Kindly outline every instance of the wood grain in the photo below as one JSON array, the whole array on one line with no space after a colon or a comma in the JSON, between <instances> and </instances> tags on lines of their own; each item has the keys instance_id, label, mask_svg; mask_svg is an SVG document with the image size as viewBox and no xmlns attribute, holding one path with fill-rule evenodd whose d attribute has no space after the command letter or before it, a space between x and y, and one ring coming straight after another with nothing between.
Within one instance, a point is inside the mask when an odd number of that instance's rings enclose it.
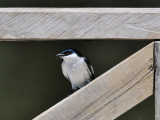
<instances>
[{"instance_id":1,"label":"wood grain","mask_svg":"<svg viewBox=\"0 0 160 120\"><path fill-rule=\"evenodd\" d=\"M132 40L149 39L160 39L160 8L0 8L0 40L4 41L6 40L10 41L13 40L17 41L26 40L64 40L68 39L72 40L89 39L128 39Z\"/></svg>"},{"instance_id":2,"label":"wood grain","mask_svg":"<svg viewBox=\"0 0 160 120\"><path fill-rule=\"evenodd\" d=\"M153 42L147 46L128 58L117 65L99 77L95 79L95 80L72 95L68 97L49 109L32 120L112 120L116 118L142 101L148 97L153 94L153 72L154 74L153 65Z\"/></svg>"},{"instance_id":3,"label":"wood grain","mask_svg":"<svg viewBox=\"0 0 160 120\"><path fill-rule=\"evenodd\" d=\"M155 63L156 68L155 71L155 120L160 120L160 41L155 41L154 47L155 47L154 51Z\"/></svg>"}]
</instances>

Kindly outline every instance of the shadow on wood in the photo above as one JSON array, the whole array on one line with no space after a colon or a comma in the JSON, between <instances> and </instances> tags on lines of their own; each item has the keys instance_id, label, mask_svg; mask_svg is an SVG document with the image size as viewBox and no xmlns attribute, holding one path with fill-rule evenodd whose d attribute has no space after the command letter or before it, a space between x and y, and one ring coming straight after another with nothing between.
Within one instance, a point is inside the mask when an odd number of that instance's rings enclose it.
<instances>
[{"instance_id":1,"label":"shadow on wood","mask_svg":"<svg viewBox=\"0 0 160 120\"><path fill-rule=\"evenodd\" d=\"M155 57L154 55L155 59L155 67L156 65L155 74L155 120L160 120L160 41L155 41L154 44L154 53Z\"/></svg>"}]
</instances>

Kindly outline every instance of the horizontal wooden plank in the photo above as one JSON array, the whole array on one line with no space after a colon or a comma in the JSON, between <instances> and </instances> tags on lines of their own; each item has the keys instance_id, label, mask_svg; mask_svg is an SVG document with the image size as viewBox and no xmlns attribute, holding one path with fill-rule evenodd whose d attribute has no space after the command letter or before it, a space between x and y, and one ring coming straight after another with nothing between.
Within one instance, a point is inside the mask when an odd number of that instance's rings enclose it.
<instances>
[{"instance_id":1,"label":"horizontal wooden plank","mask_svg":"<svg viewBox=\"0 0 160 120\"><path fill-rule=\"evenodd\" d=\"M72 95L68 97L49 109L32 120L112 120L116 118L128 110L148 97L153 94L153 42L147 46L133 55L128 58L105 73Z\"/></svg>"},{"instance_id":2,"label":"horizontal wooden plank","mask_svg":"<svg viewBox=\"0 0 160 120\"><path fill-rule=\"evenodd\" d=\"M160 8L0 8L0 40L7 41L16 40L64 40L68 39L72 40L91 39L134 39L138 40L149 39L160 39Z\"/></svg>"}]
</instances>

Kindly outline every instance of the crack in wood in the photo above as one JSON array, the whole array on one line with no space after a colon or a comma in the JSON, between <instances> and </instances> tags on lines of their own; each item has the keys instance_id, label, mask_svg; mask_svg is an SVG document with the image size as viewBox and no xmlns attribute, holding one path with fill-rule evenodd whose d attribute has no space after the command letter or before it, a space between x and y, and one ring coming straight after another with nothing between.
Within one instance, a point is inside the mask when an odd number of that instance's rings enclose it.
<instances>
[{"instance_id":1,"label":"crack in wood","mask_svg":"<svg viewBox=\"0 0 160 120\"><path fill-rule=\"evenodd\" d=\"M138 81L125 91L115 98L112 99L114 100L112 100L107 103L103 105L104 106L94 112L92 115L90 115L83 119L84 120L90 119L93 115L97 113L109 104L113 102L119 98L124 94L131 89L141 81L148 75L153 71L150 71L147 73Z\"/></svg>"},{"instance_id":2,"label":"crack in wood","mask_svg":"<svg viewBox=\"0 0 160 120\"><path fill-rule=\"evenodd\" d=\"M155 33L160 34L160 32L159 31L151 30L148 28L149 29L141 27L140 27L133 25L129 24L125 24L125 25L134 29L143 30L144 31L151 32Z\"/></svg>"}]
</instances>

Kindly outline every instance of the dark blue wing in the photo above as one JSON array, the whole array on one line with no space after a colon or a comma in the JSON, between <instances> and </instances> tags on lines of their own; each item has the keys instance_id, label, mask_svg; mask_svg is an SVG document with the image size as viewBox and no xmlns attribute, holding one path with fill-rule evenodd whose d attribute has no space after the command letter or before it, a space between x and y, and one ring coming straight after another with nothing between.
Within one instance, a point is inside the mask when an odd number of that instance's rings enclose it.
<instances>
[{"instance_id":1,"label":"dark blue wing","mask_svg":"<svg viewBox=\"0 0 160 120\"><path fill-rule=\"evenodd\" d=\"M91 65L89 61L86 57L83 57L86 64L89 70L91 76L91 80L95 79L93 67Z\"/></svg>"}]
</instances>

